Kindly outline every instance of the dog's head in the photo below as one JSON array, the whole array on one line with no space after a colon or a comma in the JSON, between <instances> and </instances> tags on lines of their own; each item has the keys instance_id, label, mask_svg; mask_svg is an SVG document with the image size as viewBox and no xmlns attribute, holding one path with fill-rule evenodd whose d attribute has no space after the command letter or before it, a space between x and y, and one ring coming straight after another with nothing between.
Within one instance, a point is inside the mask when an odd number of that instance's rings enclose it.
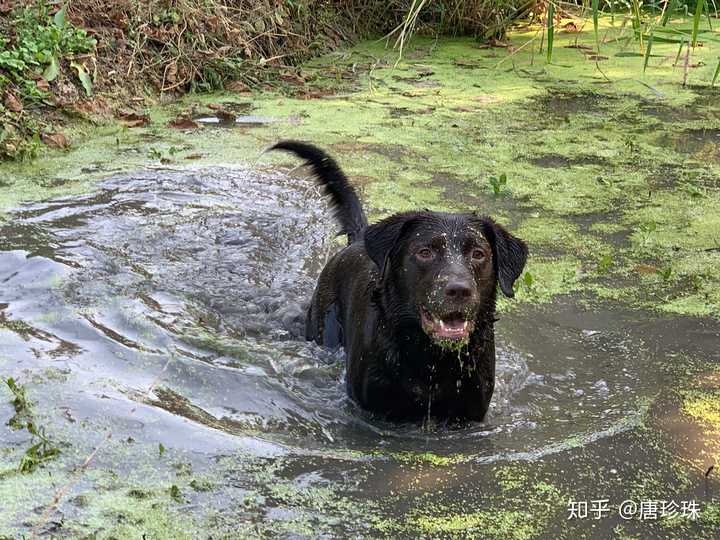
<instances>
[{"instance_id":1,"label":"dog's head","mask_svg":"<svg viewBox=\"0 0 720 540\"><path fill-rule=\"evenodd\" d=\"M506 296L513 297L513 284L522 272L528 253L526 244L489 218L470 214L453 214L426 211L396 214L368 227L364 234L365 246L368 254L378 268L388 316L399 324L417 324L437 345L452 346L466 342L478 321L486 320L493 316L497 284Z\"/></svg>"}]
</instances>

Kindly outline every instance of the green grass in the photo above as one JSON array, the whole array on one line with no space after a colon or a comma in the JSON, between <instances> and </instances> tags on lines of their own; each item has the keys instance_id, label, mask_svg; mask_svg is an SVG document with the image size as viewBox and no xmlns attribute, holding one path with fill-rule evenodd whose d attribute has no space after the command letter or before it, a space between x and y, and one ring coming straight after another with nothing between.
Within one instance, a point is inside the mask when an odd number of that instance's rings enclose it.
<instances>
[{"instance_id":1,"label":"green grass","mask_svg":"<svg viewBox=\"0 0 720 540\"><path fill-rule=\"evenodd\" d=\"M9 420L8 425L15 430L26 429L32 435L33 443L24 453L18 466L18 472L25 474L32 473L42 464L58 456L60 451L48 438L45 434L44 428L37 426L34 421L30 402L27 396L25 387L17 384L13 378L8 378L5 382L13 397L12 404L15 410L14 416Z\"/></svg>"},{"instance_id":2,"label":"green grass","mask_svg":"<svg viewBox=\"0 0 720 540\"><path fill-rule=\"evenodd\" d=\"M61 7L54 15L50 14L50 4L43 0L38 0L33 6L18 7L9 15L14 33L12 39L0 29L0 95L4 95L4 103L0 105L0 159L31 159L37 156L40 145L40 133L49 127L40 115L30 115L25 109L48 104L50 96L49 85L60 75L62 62L69 62L80 83L89 96L92 92L92 81L87 68L79 59L80 55L93 55L97 40L88 35L85 30L74 27L66 18L66 7Z\"/></svg>"}]
</instances>

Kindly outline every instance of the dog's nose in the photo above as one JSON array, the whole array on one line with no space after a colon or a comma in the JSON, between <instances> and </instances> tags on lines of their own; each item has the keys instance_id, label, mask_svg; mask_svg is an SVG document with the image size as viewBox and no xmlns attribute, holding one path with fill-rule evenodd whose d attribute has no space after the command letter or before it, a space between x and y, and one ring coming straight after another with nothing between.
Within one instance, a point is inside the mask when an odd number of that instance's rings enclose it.
<instances>
[{"instance_id":1,"label":"dog's nose","mask_svg":"<svg viewBox=\"0 0 720 540\"><path fill-rule=\"evenodd\" d=\"M453 300L467 300L472 294L472 290L468 282L457 280L452 280L447 283L444 292L446 297Z\"/></svg>"}]
</instances>

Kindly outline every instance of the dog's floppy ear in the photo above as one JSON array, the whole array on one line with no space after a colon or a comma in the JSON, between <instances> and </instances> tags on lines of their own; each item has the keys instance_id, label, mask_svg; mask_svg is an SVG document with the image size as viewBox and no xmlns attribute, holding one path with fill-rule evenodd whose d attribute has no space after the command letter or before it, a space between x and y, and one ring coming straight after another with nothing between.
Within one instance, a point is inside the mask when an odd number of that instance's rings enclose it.
<instances>
[{"instance_id":1,"label":"dog's floppy ear","mask_svg":"<svg viewBox=\"0 0 720 540\"><path fill-rule=\"evenodd\" d=\"M368 226L364 231L364 241L366 251L377 267L381 277L385 275L387 261L393 249L405 232L415 220L417 214L413 212L407 212L393 215L377 223Z\"/></svg>"},{"instance_id":2,"label":"dog's floppy ear","mask_svg":"<svg viewBox=\"0 0 720 540\"><path fill-rule=\"evenodd\" d=\"M496 223L491 218L483 217L480 220L482 227L483 233L491 245L493 252L493 262L500 287L505 296L510 297L514 296L513 284L520 277L526 262L528 254L528 248L525 242L509 233L504 227Z\"/></svg>"}]
</instances>

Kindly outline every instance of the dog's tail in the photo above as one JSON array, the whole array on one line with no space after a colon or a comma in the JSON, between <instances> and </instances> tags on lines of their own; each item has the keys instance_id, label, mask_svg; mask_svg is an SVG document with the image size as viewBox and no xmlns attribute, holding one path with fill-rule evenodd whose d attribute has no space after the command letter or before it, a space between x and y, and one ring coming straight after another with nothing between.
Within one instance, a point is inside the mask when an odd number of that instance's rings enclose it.
<instances>
[{"instance_id":1,"label":"dog's tail","mask_svg":"<svg viewBox=\"0 0 720 540\"><path fill-rule=\"evenodd\" d=\"M288 140L279 142L270 148L270 150L282 150L290 152L305 160L307 165L311 167L312 171L326 191L330 195L334 216L341 225L341 234L347 234L349 244L360 237L362 230L366 228L368 223L360 202L355 191L336 162L322 150L312 145L297 141Z\"/></svg>"}]
</instances>

